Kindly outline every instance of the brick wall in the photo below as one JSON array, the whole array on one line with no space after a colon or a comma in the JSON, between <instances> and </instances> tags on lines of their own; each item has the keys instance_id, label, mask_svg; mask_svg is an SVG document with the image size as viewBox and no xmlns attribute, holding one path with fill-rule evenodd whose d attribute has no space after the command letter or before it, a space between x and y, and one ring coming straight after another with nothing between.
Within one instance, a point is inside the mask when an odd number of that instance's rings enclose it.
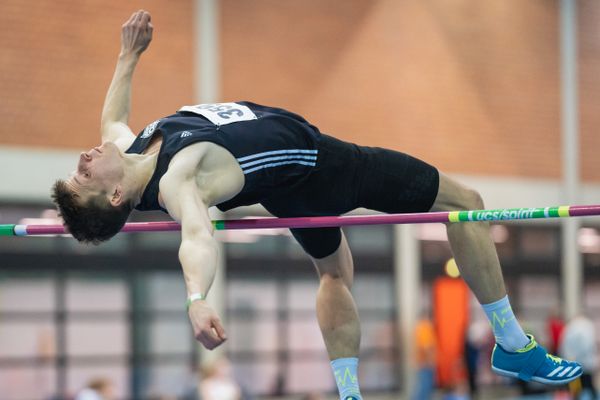
<instances>
[{"instance_id":1,"label":"brick wall","mask_svg":"<svg viewBox=\"0 0 600 400\"><path fill-rule=\"evenodd\" d=\"M223 0L223 86L225 99L250 98L267 103L284 105L302 113L324 131L357 143L390 147L417 155L447 171L464 173L552 178L560 178L560 125L558 15L557 1L544 0L509 0L495 1L443 0L409 1L381 0L375 1L347 0L342 3L334 0L307 0L300 2L282 2L275 0ZM590 0L582 2L582 33L590 43L582 52L582 86L589 89L598 79L594 63L598 63L600 4ZM600 163L594 155L599 140L593 131L600 114L594 110L597 91L584 89L582 126L583 176L589 180L600 179Z\"/></svg>"},{"instance_id":2,"label":"brick wall","mask_svg":"<svg viewBox=\"0 0 600 400\"><path fill-rule=\"evenodd\" d=\"M554 0L498 0L484 2L469 0L314 0L292 1L268 0L221 0L222 100L246 99L286 107L302 114L326 132L361 144L389 147L414 154L449 172L548 178L560 178L560 116L558 26L558 3ZM154 14L155 39L139 65L134 81L131 127L137 132L148 122L193 101L193 0L77 1L58 0L29 3L18 0L3 0L0 15L0 102L0 143L78 149L96 145L101 107L119 49L119 27L132 11L143 6ZM595 132L600 121L596 106L600 91L600 2L581 0L580 4L580 73L582 177L589 181L600 181L600 162L596 156L600 138Z\"/></svg>"},{"instance_id":3,"label":"brick wall","mask_svg":"<svg viewBox=\"0 0 600 400\"><path fill-rule=\"evenodd\" d=\"M177 0L177 7L172 6L175 2L155 0L110 1L104 0L44 0L33 2L18 0L2 0L0 18L0 144L23 145L83 149L99 143L99 121L104 97L111 79L120 46L120 27L136 9L144 8L152 12L155 31L153 42L139 64L134 78L131 126L136 132L158 116L173 112L180 106L193 101L192 54L193 48L192 25L193 21L192 0Z\"/></svg>"},{"instance_id":4,"label":"brick wall","mask_svg":"<svg viewBox=\"0 0 600 400\"><path fill-rule=\"evenodd\" d=\"M581 139L581 167L583 179L589 181L600 181L600 158L597 154L600 150L600 28L600 2L592 0L578 1L579 7L579 82L580 119Z\"/></svg>"}]
</instances>

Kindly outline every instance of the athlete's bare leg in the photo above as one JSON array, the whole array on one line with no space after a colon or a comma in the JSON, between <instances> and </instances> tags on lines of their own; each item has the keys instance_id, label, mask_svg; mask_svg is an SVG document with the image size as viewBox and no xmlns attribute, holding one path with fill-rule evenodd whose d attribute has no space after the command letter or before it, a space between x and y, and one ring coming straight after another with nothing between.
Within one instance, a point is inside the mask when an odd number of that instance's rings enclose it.
<instances>
[{"instance_id":1,"label":"athlete's bare leg","mask_svg":"<svg viewBox=\"0 0 600 400\"><path fill-rule=\"evenodd\" d=\"M487 222L446 223L450 245L463 277L479 301L491 325L497 344L492 354L492 370L501 375L509 377L518 377L524 380L532 380L547 384L561 385L575 379L582 374L582 366L577 363L551 356L530 337L525 334L513 312L506 291L499 261ZM484 209L483 201L478 193L461 185L441 173L438 195L432 210L439 211L477 209Z\"/></svg>"},{"instance_id":2,"label":"athlete's bare leg","mask_svg":"<svg viewBox=\"0 0 600 400\"><path fill-rule=\"evenodd\" d=\"M350 250L343 234L339 248L332 254L321 259L313 259L320 281L316 303L317 317L329 356L331 360L349 357L358 357L360 341L360 324L357 309L350 291L353 280L353 262Z\"/></svg>"},{"instance_id":3,"label":"athlete's bare leg","mask_svg":"<svg viewBox=\"0 0 600 400\"><path fill-rule=\"evenodd\" d=\"M448 237L452 251L462 276L481 304L491 303L503 298L506 294L501 268L494 243L491 237L488 222L469 222L467 223L447 223L447 229ZM483 209L484 205L481 197L476 191L469 189L446 176L440 173L440 183L437 197L431 211L445 211Z\"/></svg>"},{"instance_id":4,"label":"athlete's bare leg","mask_svg":"<svg viewBox=\"0 0 600 400\"><path fill-rule=\"evenodd\" d=\"M340 399L347 400L362 400L358 380L358 355L361 335L359 318L356 305L350 291L353 280L353 263L351 253L343 233L339 248L332 254L321 259L312 259L319 275L320 283L317 298L317 317L330 359Z\"/></svg>"}]
</instances>

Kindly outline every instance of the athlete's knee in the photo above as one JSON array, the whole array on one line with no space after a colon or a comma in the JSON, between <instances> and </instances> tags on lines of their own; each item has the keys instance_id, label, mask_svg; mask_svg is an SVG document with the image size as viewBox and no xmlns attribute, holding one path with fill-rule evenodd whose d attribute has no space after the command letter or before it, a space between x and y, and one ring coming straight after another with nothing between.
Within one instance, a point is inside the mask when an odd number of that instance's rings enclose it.
<instances>
[{"instance_id":1,"label":"athlete's knee","mask_svg":"<svg viewBox=\"0 0 600 400\"><path fill-rule=\"evenodd\" d=\"M481 194L477 191L471 188L465 187L460 194L461 201L460 202L459 207L464 210L475 210L484 209L484 202Z\"/></svg>"},{"instance_id":2,"label":"athlete's knee","mask_svg":"<svg viewBox=\"0 0 600 400\"><path fill-rule=\"evenodd\" d=\"M353 276L352 265L346 265L343 263L336 262L332 263L315 263L315 264L320 281L320 285L343 284L350 289L353 282Z\"/></svg>"},{"instance_id":3,"label":"athlete's knee","mask_svg":"<svg viewBox=\"0 0 600 400\"><path fill-rule=\"evenodd\" d=\"M344 266L337 262L321 263L317 262L315 265L320 281L338 279L343 279L345 275Z\"/></svg>"},{"instance_id":4,"label":"athlete's knee","mask_svg":"<svg viewBox=\"0 0 600 400\"><path fill-rule=\"evenodd\" d=\"M330 270L323 272L319 271L319 279L321 284L328 284L341 281L342 283L343 281L343 276L342 272L338 270L336 271L331 271Z\"/></svg>"},{"instance_id":5,"label":"athlete's knee","mask_svg":"<svg viewBox=\"0 0 600 400\"><path fill-rule=\"evenodd\" d=\"M444 211L465 210L484 209L484 202L479 192L445 175L440 173L440 181L438 193L436 200L432 208L432 211Z\"/></svg>"}]
</instances>

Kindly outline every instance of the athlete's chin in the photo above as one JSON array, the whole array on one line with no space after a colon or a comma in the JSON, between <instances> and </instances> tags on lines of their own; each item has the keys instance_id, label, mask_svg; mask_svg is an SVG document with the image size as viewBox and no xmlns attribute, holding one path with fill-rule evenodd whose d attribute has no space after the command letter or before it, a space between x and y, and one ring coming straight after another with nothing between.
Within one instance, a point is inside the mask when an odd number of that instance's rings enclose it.
<instances>
[{"instance_id":1,"label":"athlete's chin","mask_svg":"<svg viewBox=\"0 0 600 400\"><path fill-rule=\"evenodd\" d=\"M110 141L105 141L99 148L101 152L105 155L111 154L120 155L120 151L118 147L114 143Z\"/></svg>"}]
</instances>

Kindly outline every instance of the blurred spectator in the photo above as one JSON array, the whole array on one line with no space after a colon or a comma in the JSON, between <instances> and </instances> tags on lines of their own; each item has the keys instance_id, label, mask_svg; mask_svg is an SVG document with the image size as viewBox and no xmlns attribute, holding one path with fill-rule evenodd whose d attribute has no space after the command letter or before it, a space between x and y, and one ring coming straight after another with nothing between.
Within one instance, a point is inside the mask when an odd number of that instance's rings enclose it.
<instances>
[{"instance_id":1,"label":"blurred spectator","mask_svg":"<svg viewBox=\"0 0 600 400\"><path fill-rule=\"evenodd\" d=\"M469 392L472 399L477 398L478 390L478 375L480 363L481 353L487 349L490 340L493 336L488 320L482 320L471 322L467 330L465 337L465 363L467 372L469 388Z\"/></svg>"},{"instance_id":2,"label":"blurred spectator","mask_svg":"<svg viewBox=\"0 0 600 400\"><path fill-rule=\"evenodd\" d=\"M200 398L203 400L242 400L242 391L240 386L233 377L232 370L229 361L224 358L217 361L211 365L202 369L202 378L199 386Z\"/></svg>"},{"instance_id":3,"label":"blurred spectator","mask_svg":"<svg viewBox=\"0 0 600 400\"><path fill-rule=\"evenodd\" d=\"M442 396L442 400L469 400L469 398L465 392L461 391L460 385L456 385L458 386L450 389L446 389L446 391Z\"/></svg>"},{"instance_id":4,"label":"blurred spectator","mask_svg":"<svg viewBox=\"0 0 600 400\"><path fill-rule=\"evenodd\" d=\"M434 327L432 322L426 315L422 315L421 319L417 323L415 331L416 366L417 370L417 375L416 384L412 398L412 400L428 400L432 398L434 389L434 384L436 360L436 340Z\"/></svg>"},{"instance_id":5,"label":"blurred spectator","mask_svg":"<svg viewBox=\"0 0 600 400\"><path fill-rule=\"evenodd\" d=\"M156 395L151 395L151 396L146 399L148 400L178 400L176 396L169 395L165 395L155 394Z\"/></svg>"},{"instance_id":6,"label":"blurred spectator","mask_svg":"<svg viewBox=\"0 0 600 400\"><path fill-rule=\"evenodd\" d=\"M555 354L559 353L559 345L561 341L561 337L564 329L565 324L561 316L558 308L553 308L550 312L547 318L546 325L548 336L548 346L550 353Z\"/></svg>"},{"instance_id":7,"label":"blurred spectator","mask_svg":"<svg viewBox=\"0 0 600 400\"><path fill-rule=\"evenodd\" d=\"M314 393L309 393L304 396L303 399L304 400L324 400L324 398L320 393L316 393L312 392Z\"/></svg>"},{"instance_id":8,"label":"blurred spectator","mask_svg":"<svg viewBox=\"0 0 600 400\"><path fill-rule=\"evenodd\" d=\"M598 366L597 350L595 329L592 321L583 315L579 315L571 320L566 326L564 330L560 347L560 352L561 356L574 360L582 364L583 369L583 373L578 382L569 386L575 399L579 399L582 394L585 390L590 390L593 399L597 399L597 392L593 382L593 378Z\"/></svg>"},{"instance_id":9,"label":"blurred spectator","mask_svg":"<svg viewBox=\"0 0 600 400\"><path fill-rule=\"evenodd\" d=\"M78 392L76 396L75 395L75 400L111 400L115 399L114 392L114 388L112 383L107 379L101 378L97 378L90 381L85 388Z\"/></svg>"}]
</instances>

